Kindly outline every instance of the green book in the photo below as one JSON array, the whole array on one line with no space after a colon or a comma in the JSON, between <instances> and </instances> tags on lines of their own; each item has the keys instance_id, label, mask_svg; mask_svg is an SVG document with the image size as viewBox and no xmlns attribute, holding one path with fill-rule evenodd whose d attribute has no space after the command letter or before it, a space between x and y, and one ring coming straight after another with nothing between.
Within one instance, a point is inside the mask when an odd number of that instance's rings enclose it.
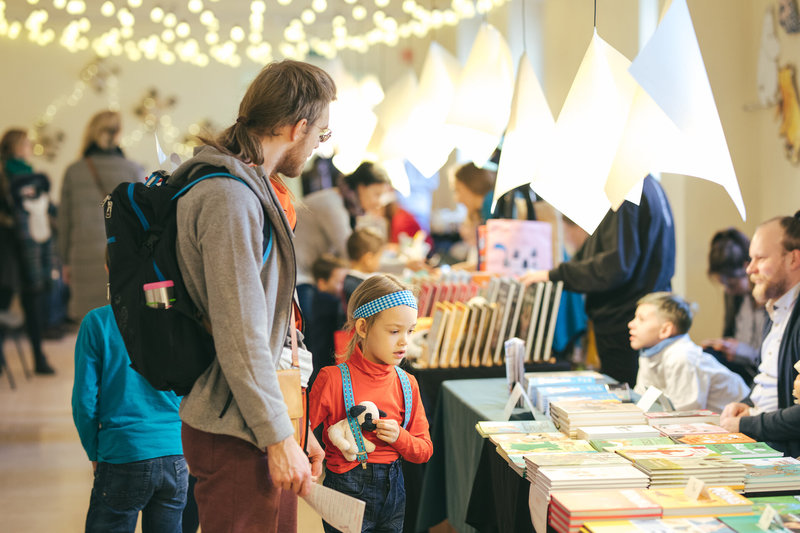
<instances>
[{"instance_id":1,"label":"green book","mask_svg":"<svg viewBox=\"0 0 800 533\"><path fill-rule=\"evenodd\" d=\"M603 440L590 440L590 445L599 452L612 451L616 448L632 446L657 445L671 445L675 443L669 437L649 437L645 438L640 438L617 439Z\"/></svg>"},{"instance_id":2,"label":"green book","mask_svg":"<svg viewBox=\"0 0 800 533\"><path fill-rule=\"evenodd\" d=\"M733 459L760 458L765 458L782 457L783 453L772 448L764 442L758 442L754 443L744 443L708 444L704 445L711 450L716 452L721 456Z\"/></svg>"}]
</instances>

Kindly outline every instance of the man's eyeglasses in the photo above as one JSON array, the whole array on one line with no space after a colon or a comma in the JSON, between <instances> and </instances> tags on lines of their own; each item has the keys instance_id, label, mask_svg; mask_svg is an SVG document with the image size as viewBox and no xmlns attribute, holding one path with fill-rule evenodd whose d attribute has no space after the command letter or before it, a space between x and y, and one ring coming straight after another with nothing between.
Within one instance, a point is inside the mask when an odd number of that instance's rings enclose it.
<instances>
[{"instance_id":1,"label":"man's eyeglasses","mask_svg":"<svg viewBox=\"0 0 800 533\"><path fill-rule=\"evenodd\" d=\"M320 130L319 137L319 143L323 143L330 139L332 133L331 129L327 128Z\"/></svg>"}]
</instances>

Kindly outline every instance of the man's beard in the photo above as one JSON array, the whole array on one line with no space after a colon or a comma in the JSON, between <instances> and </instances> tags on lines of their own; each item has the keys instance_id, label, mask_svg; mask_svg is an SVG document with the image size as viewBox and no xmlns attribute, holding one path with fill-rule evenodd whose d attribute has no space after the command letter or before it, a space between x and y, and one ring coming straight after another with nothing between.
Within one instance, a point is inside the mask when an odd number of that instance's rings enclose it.
<instances>
[{"instance_id":1,"label":"man's beard","mask_svg":"<svg viewBox=\"0 0 800 533\"><path fill-rule=\"evenodd\" d=\"M294 178L300 176L305 165L306 158L304 154L304 147L302 143L297 143L285 153L276 166L275 171L287 177Z\"/></svg>"},{"instance_id":2,"label":"man's beard","mask_svg":"<svg viewBox=\"0 0 800 533\"><path fill-rule=\"evenodd\" d=\"M785 294L789 288L786 276L782 274L780 277L769 280L766 280L761 283L755 284L752 293L755 300L759 305L765 305L767 301L779 298Z\"/></svg>"}]
</instances>

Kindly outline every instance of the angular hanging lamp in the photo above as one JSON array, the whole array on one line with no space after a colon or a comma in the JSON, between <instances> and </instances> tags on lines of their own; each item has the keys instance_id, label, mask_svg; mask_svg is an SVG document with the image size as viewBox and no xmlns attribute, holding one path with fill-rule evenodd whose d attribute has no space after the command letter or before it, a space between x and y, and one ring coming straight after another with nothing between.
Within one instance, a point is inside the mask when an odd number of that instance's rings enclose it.
<instances>
[{"instance_id":1,"label":"angular hanging lamp","mask_svg":"<svg viewBox=\"0 0 800 533\"><path fill-rule=\"evenodd\" d=\"M629 72L682 133L683 156L665 161L661 171L698 177L721 185L727 191L743 220L747 217L745 207L728 148L688 8L685 0L674 0L651 38L630 66Z\"/></svg>"},{"instance_id":2,"label":"angular hanging lamp","mask_svg":"<svg viewBox=\"0 0 800 533\"><path fill-rule=\"evenodd\" d=\"M534 178L531 186L537 193L590 234L594 231L610 207L604 188L627 123L637 85L628 72L629 60L598 36L595 31L560 113L554 130L553 141L543 158L541 170Z\"/></svg>"},{"instance_id":3,"label":"angular hanging lamp","mask_svg":"<svg viewBox=\"0 0 800 533\"><path fill-rule=\"evenodd\" d=\"M515 89L512 101L510 118L504 139L498 169L492 206L493 211L499 198L508 191L533 181L543 160L552 140L555 122L537 77L528 58L527 53L523 53L519 61Z\"/></svg>"},{"instance_id":4,"label":"angular hanging lamp","mask_svg":"<svg viewBox=\"0 0 800 533\"><path fill-rule=\"evenodd\" d=\"M446 130L445 123L450 106L453 101L461 67L456 58L436 42L432 42L422 69L414 107L409 118L410 127L416 132L406 149L407 158L423 176L429 177L435 174L447 161L456 143Z\"/></svg>"},{"instance_id":5,"label":"angular hanging lamp","mask_svg":"<svg viewBox=\"0 0 800 533\"><path fill-rule=\"evenodd\" d=\"M465 157L480 166L487 162L498 144L508 122L513 94L513 64L509 48L499 31L489 24L482 24L460 78L446 121L456 145Z\"/></svg>"}]
</instances>

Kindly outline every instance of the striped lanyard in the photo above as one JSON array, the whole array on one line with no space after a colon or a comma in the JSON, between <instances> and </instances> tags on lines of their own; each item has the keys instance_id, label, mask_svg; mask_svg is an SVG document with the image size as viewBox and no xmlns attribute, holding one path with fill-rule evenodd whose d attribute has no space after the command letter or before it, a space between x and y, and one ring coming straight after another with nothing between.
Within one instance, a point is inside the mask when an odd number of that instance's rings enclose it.
<instances>
[{"instance_id":1,"label":"striped lanyard","mask_svg":"<svg viewBox=\"0 0 800 533\"><path fill-rule=\"evenodd\" d=\"M351 379L348 367L346 363L342 363L336 366L340 369L342 379L344 403L349 425L358 449L357 456L357 460L361 463L363 468L366 468L367 458L367 453L364 446L362 432L357 417L350 416L350 409L355 405L353 395ZM410 421L412 401L412 392L408 376L405 371L395 365L395 369L400 380L404 399L404 417L403 428L406 429Z\"/></svg>"}]
</instances>

